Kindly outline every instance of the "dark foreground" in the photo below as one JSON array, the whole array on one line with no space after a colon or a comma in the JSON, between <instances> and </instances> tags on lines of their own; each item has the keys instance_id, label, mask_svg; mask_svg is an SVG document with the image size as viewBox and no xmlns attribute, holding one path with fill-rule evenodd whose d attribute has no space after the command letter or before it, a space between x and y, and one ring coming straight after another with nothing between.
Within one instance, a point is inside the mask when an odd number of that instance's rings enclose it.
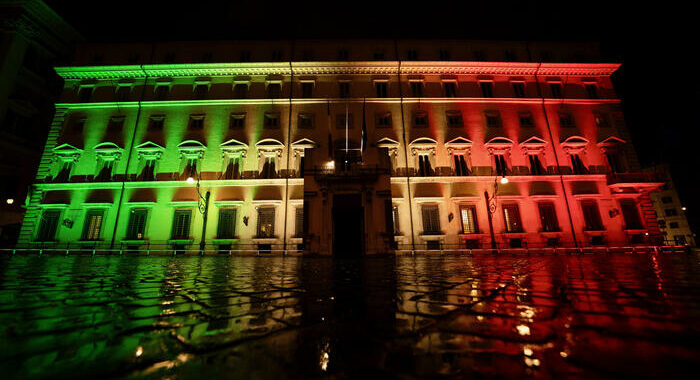
<instances>
[{"instance_id":1,"label":"dark foreground","mask_svg":"<svg viewBox=\"0 0 700 380\"><path fill-rule=\"evenodd\" d=\"M700 361L700 265L696 254L668 255L629 255L583 256L463 256L376 258L348 262L322 258L262 257L51 257L27 256L0 256L0 378L236 378L240 379L317 378L508 378L619 378L698 378Z\"/></svg>"}]
</instances>

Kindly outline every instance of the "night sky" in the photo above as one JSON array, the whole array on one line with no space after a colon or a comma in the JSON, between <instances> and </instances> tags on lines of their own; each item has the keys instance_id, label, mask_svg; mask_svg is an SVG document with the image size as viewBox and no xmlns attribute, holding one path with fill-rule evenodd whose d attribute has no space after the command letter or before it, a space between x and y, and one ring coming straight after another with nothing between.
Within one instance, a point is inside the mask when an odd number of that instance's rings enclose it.
<instances>
[{"instance_id":1,"label":"night sky","mask_svg":"<svg viewBox=\"0 0 700 380\"><path fill-rule=\"evenodd\" d=\"M697 46L697 20L690 20L693 10L673 6L672 2L654 3L654 7L639 5L617 4L613 1L560 2L482 2L454 1L402 2L390 3L357 1L339 2L330 1L286 2L282 3L241 0L228 4L207 0L179 3L172 1L122 1L113 3L57 0L44 0L89 41L138 41L143 42L189 40L331 38L386 38L587 41L600 41L606 60L624 63L613 79L622 100L627 123L642 165L669 162L673 177L692 224L697 233L700 202L695 196L698 184L699 145L694 139L695 129L700 127L700 114L697 110L700 98L700 86L691 66L699 66L693 56Z\"/></svg>"}]
</instances>

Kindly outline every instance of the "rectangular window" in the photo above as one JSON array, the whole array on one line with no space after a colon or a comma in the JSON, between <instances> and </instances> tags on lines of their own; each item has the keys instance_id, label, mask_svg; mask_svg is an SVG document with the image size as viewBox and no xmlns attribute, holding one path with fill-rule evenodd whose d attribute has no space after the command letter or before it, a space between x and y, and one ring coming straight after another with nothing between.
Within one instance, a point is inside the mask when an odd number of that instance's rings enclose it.
<instances>
[{"instance_id":1,"label":"rectangular window","mask_svg":"<svg viewBox=\"0 0 700 380\"><path fill-rule=\"evenodd\" d=\"M520 217L519 208L517 204L504 204L502 207L503 209L506 232L510 233L519 232L523 231Z\"/></svg>"},{"instance_id":2,"label":"rectangular window","mask_svg":"<svg viewBox=\"0 0 700 380\"><path fill-rule=\"evenodd\" d=\"M530 169L531 175L542 175L546 174L543 166L541 162L538 154L529 154L528 157L530 165Z\"/></svg>"},{"instance_id":3,"label":"rectangular window","mask_svg":"<svg viewBox=\"0 0 700 380\"><path fill-rule=\"evenodd\" d=\"M155 89L155 100L163 101L168 99L169 94L170 90L170 85L168 84L156 84Z\"/></svg>"},{"instance_id":4,"label":"rectangular window","mask_svg":"<svg viewBox=\"0 0 700 380\"><path fill-rule=\"evenodd\" d=\"M516 98L524 98L525 96L525 83L523 82L512 82L513 91Z\"/></svg>"},{"instance_id":5,"label":"rectangular window","mask_svg":"<svg viewBox=\"0 0 700 380\"><path fill-rule=\"evenodd\" d=\"M665 204L672 203L672 197L668 196L665 196L661 198L661 202Z\"/></svg>"},{"instance_id":6,"label":"rectangular window","mask_svg":"<svg viewBox=\"0 0 700 380\"><path fill-rule=\"evenodd\" d=\"M623 173L625 170L620 156L620 152L614 151L606 151L604 154L606 158L611 173Z\"/></svg>"},{"instance_id":7,"label":"rectangular window","mask_svg":"<svg viewBox=\"0 0 700 380\"><path fill-rule=\"evenodd\" d=\"M312 98L313 96L314 82L310 82L306 81L308 82L301 82L301 97L304 98Z\"/></svg>"},{"instance_id":8,"label":"rectangular window","mask_svg":"<svg viewBox=\"0 0 700 380\"><path fill-rule=\"evenodd\" d=\"M520 126L523 128L530 128L535 126L533 118L531 113L529 112L523 112L519 114L519 118Z\"/></svg>"},{"instance_id":9,"label":"rectangular window","mask_svg":"<svg viewBox=\"0 0 700 380\"><path fill-rule=\"evenodd\" d=\"M388 95L388 82L384 81L375 81L376 95L379 98L386 98Z\"/></svg>"},{"instance_id":10,"label":"rectangular window","mask_svg":"<svg viewBox=\"0 0 700 380\"><path fill-rule=\"evenodd\" d=\"M587 169L580 157L579 154L572 153L570 156L571 161L572 165L572 170L574 174L585 174L587 173Z\"/></svg>"},{"instance_id":11,"label":"rectangular window","mask_svg":"<svg viewBox=\"0 0 700 380\"><path fill-rule=\"evenodd\" d=\"M485 114L487 127L492 128L500 128L502 125L500 114L498 111L486 111Z\"/></svg>"},{"instance_id":12,"label":"rectangular window","mask_svg":"<svg viewBox=\"0 0 700 380\"><path fill-rule=\"evenodd\" d=\"M664 209L665 216L677 216L677 210L674 208Z\"/></svg>"},{"instance_id":13,"label":"rectangular window","mask_svg":"<svg viewBox=\"0 0 700 380\"><path fill-rule=\"evenodd\" d=\"M155 162L156 162L155 158L150 158L152 159L145 159L144 162L144 166L140 176L140 180L145 181L151 181L155 180Z\"/></svg>"},{"instance_id":14,"label":"rectangular window","mask_svg":"<svg viewBox=\"0 0 700 380\"><path fill-rule=\"evenodd\" d=\"M418 165L419 163L418 172L418 176L424 177L428 176L432 176L432 170L430 161L429 156L429 154L419 154L418 157Z\"/></svg>"},{"instance_id":15,"label":"rectangular window","mask_svg":"<svg viewBox=\"0 0 700 380\"><path fill-rule=\"evenodd\" d=\"M102 225L104 213L104 210L98 209L88 210L85 217L84 226L81 240L88 241L98 240L100 237L100 233Z\"/></svg>"},{"instance_id":16,"label":"rectangular window","mask_svg":"<svg viewBox=\"0 0 700 380\"><path fill-rule=\"evenodd\" d=\"M89 103L91 100L94 87L90 86L84 86L80 88L78 96L79 98L79 102L82 103Z\"/></svg>"},{"instance_id":17,"label":"rectangular window","mask_svg":"<svg viewBox=\"0 0 700 380\"><path fill-rule=\"evenodd\" d=\"M636 204L635 204L634 200L626 199L620 201L620 205L623 216L625 223L625 229L629 229L636 230L643 229L643 227Z\"/></svg>"},{"instance_id":18,"label":"rectangular window","mask_svg":"<svg viewBox=\"0 0 700 380\"><path fill-rule=\"evenodd\" d=\"M594 117L595 123L598 128L606 128L610 126L610 125L607 114L598 113L594 113Z\"/></svg>"},{"instance_id":19,"label":"rectangular window","mask_svg":"<svg viewBox=\"0 0 700 380\"><path fill-rule=\"evenodd\" d=\"M596 231L597 230L604 230L598 206L596 201L590 200L588 201L582 201L581 204L586 230Z\"/></svg>"},{"instance_id":20,"label":"rectangular window","mask_svg":"<svg viewBox=\"0 0 700 380\"><path fill-rule=\"evenodd\" d=\"M557 82L549 82L552 98L562 99L562 87L561 83Z\"/></svg>"},{"instance_id":21,"label":"rectangular window","mask_svg":"<svg viewBox=\"0 0 700 380\"><path fill-rule=\"evenodd\" d=\"M70 123L71 127L71 131L74 133L81 133L83 132L86 119L85 117L75 117L71 119Z\"/></svg>"},{"instance_id":22,"label":"rectangular window","mask_svg":"<svg viewBox=\"0 0 700 380\"><path fill-rule=\"evenodd\" d=\"M267 98L273 99L275 98L279 98L281 95L281 88L282 84L278 82L271 82L267 84Z\"/></svg>"},{"instance_id":23,"label":"rectangular window","mask_svg":"<svg viewBox=\"0 0 700 380\"><path fill-rule=\"evenodd\" d=\"M686 245L687 243L685 235L674 235L674 243L677 245Z\"/></svg>"},{"instance_id":24,"label":"rectangular window","mask_svg":"<svg viewBox=\"0 0 700 380\"><path fill-rule=\"evenodd\" d=\"M298 128L305 129L313 129L314 127L314 118L312 113L299 113L298 116Z\"/></svg>"},{"instance_id":25,"label":"rectangular window","mask_svg":"<svg viewBox=\"0 0 700 380\"><path fill-rule=\"evenodd\" d=\"M412 92L412 97L422 97L423 95L423 82L421 81L411 81L410 84Z\"/></svg>"},{"instance_id":26,"label":"rectangular window","mask_svg":"<svg viewBox=\"0 0 700 380\"><path fill-rule=\"evenodd\" d=\"M230 116L229 125L229 129L243 129L245 126L246 113L231 113Z\"/></svg>"},{"instance_id":27,"label":"rectangular window","mask_svg":"<svg viewBox=\"0 0 700 380\"><path fill-rule=\"evenodd\" d=\"M148 210L144 208L134 208L130 210L130 211L126 235L126 240L140 240L144 239L145 235L145 230Z\"/></svg>"},{"instance_id":28,"label":"rectangular window","mask_svg":"<svg viewBox=\"0 0 700 380\"><path fill-rule=\"evenodd\" d=\"M560 126L563 127L570 128L575 127L575 123L573 117L570 113L559 113L559 118Z\"/></svg>"},{"instance_id":29,"label":"rectangular window","mask_svg":"<svg viewBox=\"0 0 700 380\"><path fill-rule=\"evenodd\" d=\"M439 217L439 210L437 205L422 205L422 212L423 234L428 235L441 234L441 231Z\"/></svg>"},{"instance_id":30,"label":"rectangular window","mask_svg":"<svg viewBox=\"0 0 700 380\"><path fill-rule=\"evenodd\" d=\"M260 178L264 178L269 179L277 177L276 166L276 158L269 156L264 158L262 169L260 173Z\"/></svg>"},{"instance_id":31,"label":"rectangular window","mask_svg":"<svg viewBox=\"0 0 700 380\"><path fill-rule=\"evenodd\" d=\"M97 174L93 179L97 182L104 182L111 181L112 179L113 168L115 161L112 159L107 160L99 159L99 162L102 166Z\"/></svg>"},{"instance_id":32,"label":"rectangular window","mask_svg":"<svg viewBox=\"0 0 700 380\"><path fill-rule=\"evenodd\" d=\"M394 205L393 205L392 208L392 216L394 235L400 235L399 213L398 206Z\"/></svg>"},{"instance_id":33,"label":"rectangular window","mask_svg":"<svg viewBox=\"0 0 700 380\"><path fill-rule=\"evenodd\" d=\"M274 227L275 209L271 207L262 207L258 209L257 234L257 238L270 238L274 237Z\"/></svg>"},{"instance_id":34,"label":"rectangular window","mask_svg":"<svg viewBox=\"0 0 700 380\"><path fill-rule=\"evenodd\" d=\"M151 115L149 119L149 123L148 128L149 131L162 131L164 127L164 122L165 116L163 115Z\"/></svg>"},{"instance_id":35,"label":"rectangular window","mask_svg":"<svg viewBox=\"0 0 700 380\"><path fill-rule=\"evenodd\" d=\"M392 116L390 112L382 112L376 114L376 128L390 128L392 125Z\"/></svg>"},{"instance_id":36,"label":"rectangular window","mask_svg":"<svg viewBox=\"0 0 700 380\"><path fill-rule=\"evenodd\" d=\"M174 215L172 228L171 239L190 239L190 231L191 215L192 211L188 209L180 209L174 211Z\"/></svg>"},{"instance_id":37,"label":"rectangular window","mask_svg":"<svg viewBox=\"0 0 700 380\"><path fill-rule=\"evenodd\" d=\"M239 179L241 175L242 162L240 154L236 155L227 155L226 158L228 159L225 170L223 174L223 179Z\"/></svg>"},{"instance_id":38,"label":"rectangular window","mask_svg":"<svg viewBox=\"0 0 700 380\"><path fill-rule=\"evenodd\" d=\"M346 115L347 114L343 113L342 114L338 114L336 117L336 128L339 129L343 129L347 128L352 129L353 127L353 117L352 113L348 113L347 115L347 119L346 120Z\"/></svg>"},{"instance_id":39,"label":"rectangular window","mask_svg":"<svg viewBox=\"0 0 700 380\"><path fill-rule=\"evenodd\" d=\"M233 239L235 236L235 230L236 216L237 210L234 208L225 208L219 210L219 217L217 235L218 239Z\"/></svg>"},{"instance_id":40,"label":"rectangular window","mask_svg":"<svg viewBox=\"0 0 700 380\"><path fill-rule=\"evenodd\" d=\"M496 170L496 174L499 176L505 177L507 175L508 167L504 154L494 154L494 158Z\"/></svg>"},{"instance_id":41,"label":"rectangular window","mask_svg":"<svg viewBox=\"0 0 700 380\"><path fill-rule=\"evenodd\" d=\"M204 126L204 115L200 114L192 114L194 115L190 115L188 127L189 130L202 130Z\"/></svg>"},{"instance_id":42,"label":"rectangular window","mask_svg":"<svg viewBox=\"0 0 700 380\"><path fill-rule=\"evenodd\" d=\"M112 116L109 121L108 124L107 129L108 133L117 133L122 131L125 119L125 117L123 116Z\"/></svg>"},{"instance_id":43,"label":"rectangular window","mask_svg":"<svg viewBox=\"0 0 700 380\"><path fill-rule=\"evenodd\" d=\"M303 207L297 207L295 210L295 236L298 237L302 237L304 232L303 229L304 222L304 218Z\"/></svg>"},{"instance_id":44,"label":"rectangular window","mask_svg":"<svg viewBox=\"0 0 700 380\"><path fill-rule=\"evenodd\" d=\"M679 226L678 222L670 222L669 224L669 228L674 229L678 229L679 227Z\"/></svg>"},{"instance_id":45,"label":"rectangular window","mask_svg":"<svg viewBox=\"0 0 700 380\"><path fill-rule=\"evenodd\" d=\"M417 60L417 51L412 49L407 51L407 60Z\"/></svg>"},{"instance_id":46,"label":"rectangular window","mask_svg":"<svg viewBox=\"0 0 700 380\"><path fill-rule=\"evenodd\" d=\"M444 49L440 49L442 50L439 50L439 56L441 61L445 61L450 60L450 51Z\"/></svg>"},{"instance_id":47,"label":"rectangular window","mask_svg":"<svg viewBox=\"0 0 700 380\"><path fill-rule=\"evenodd\" d=\"M489 81L483 81L479 82L479 86L480 85L483 97L488 98L492 98L493 96L493 82Z\"/></svg>"},{"instance_id":48,"label":"rectangular window","mask_svg":"<svg viewBox=\"0 0 700 380\"><path fill-rule=\"evenodd\" d=\"M339 82L339 97L342 98L349 98L350 96L350 82L348 81L343 81Z\"/></svg>"},{"instance_id":49,"label":"rectangular window","mask_svg":"<svg viewBox=\"0 0 700 380\"><path fill-rule=\"evenodd\" d=\"M596 84L591 83L587 83L584 85L589 98L592 99L597 99L598 97L598 89Z\"/></svg>"},{"instance_id":50,"label":"rectangular window","mask_svg":"<svg viewBox=\"0 0 700 380\"><path fill-rule=\"evenodd\" d=\"M444 81L443 83L444 93L445 97L456 97L456 81Z\"/></svg>"},{"instance_id":51,"label":"rectangular window","mask_svg":"<svg viewBox=\"0 0 700 380\"><path fill-rule=\"evenodd\" d=\"M56 175L53 180L55 182L67 182L70 180L72 168L73 166L73 161L64 161L60 163L60 167Z\"/></svg>"},{"instance_id":52,"label":"rectangular window","mask_svg":"<svg viewBox=\"0 0 700 380\"><path fill-rule=\"evenodd\" d=\"M466 163L465 154L454 154L454 172L456 176L467 176L470 174Z\"/></svg>"},{"instance_id":53,"label":"rectangular window","mask_svg":"<svg viewBox=\"0 0 700 380\"><path fill-rule=\"evenodd\" d=\"M246 82L242 82L240 83L235 83L233 89L233 97L236 99L246 99L248 94L249 84Z\"/></svg>"},{"instance_id":54,"label":"rectangular window","mask_svg":"<svg viewBox=\"0 0 700 380\"><path fill-rule=\"evenodd\" d=\"M118 102L125 102L129 100L131 92L132 87L129 85L123 85L117 87L117 94L116 92Z\"/></svg>"},{"instance_id":55,"label":"rectangular window","mask_svg":"<svg viewBox=\"0 0 700 380\"><path fill-rule=\"evenodd\" d=\"M263 123L264 128L275 129L280 127L280 123L279 121L280 117L280 113L272 113L266 112L264 115L264 125Z\"/></svg>"},{"instance_id":56,"label":"rectangular window","mask_svg":"<svg viewBox=\"0 0 700 380\"><path fill-rule=\"evenodd\" d=\"M554 204L550 202L543 202L538 204L542 230L544 232L559 232L559 227L555 209Z\"/></svg>"},{"instance_id":57,"label":"rectangular window","mask_svg":"<svg viewBox=\"0 0 700 380\"><path fill-rule=\"evenodd\" d=\"M47 209L42 212L37 237L37 241L43 242L54 241L57 239L55 237L61 213L61 210L51 209Z\"/></svg>"},{"instance_id":58,"label":"rectangular window","mask_svg":"<svg viewBox=\"0 0 700 380\"><path fill-rule=\"evenodd\" d=\"M419 128L423 128L428 127L428 113L424 111L418 111L414 113L414 127Z\"/></svg>"},{"instance_id":59,"label":"rectangular window","mask_svg":"<svg viewBox=\"0 0 700 380\"><path fill-rule=\"evenodd\" d=\"M209 89L209 83L198 83L200 84L195 84L194 89L194 99L200 99L198 100L206 99Z\"/></svg>"},{"instance_id":60,"label":"rectangular window","mask_svg":"<svg viewBox=\"0 0 700 380\"><path fill-rule=\"evenodd\" d=\"M476 207L472 205L464 205L460 206L460 210L462 226L462 234L475 234L479 233L476 215Z\"/></svg>"},{"instance_id":61,"label":"rectangular window","mask_svg":"<svg viewBox=\"0 0 700 380\"><path fill-rule=\"evenodd\" d=\"M463 119L461 111L451 110L446 112L447 126L450 127L463 127Z\"/></svg>"}]
</instances>

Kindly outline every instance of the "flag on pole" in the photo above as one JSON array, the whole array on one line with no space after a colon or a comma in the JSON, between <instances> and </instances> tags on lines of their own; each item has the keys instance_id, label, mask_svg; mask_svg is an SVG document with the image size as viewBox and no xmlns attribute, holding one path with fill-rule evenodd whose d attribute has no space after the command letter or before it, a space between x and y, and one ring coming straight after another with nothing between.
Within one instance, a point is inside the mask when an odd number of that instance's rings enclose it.
<instances>
[{"instance_id":1,"label":"flag on pole","mask_svg":"<svg viewBox=\"0 0 700 380\"><path fill-rule=\"evenodd\" d=\"M361 138L361 155L363 155L367 144L367 130L365 114L365 100L363 97L362 123Z\"/></svg>"}]
</instances>

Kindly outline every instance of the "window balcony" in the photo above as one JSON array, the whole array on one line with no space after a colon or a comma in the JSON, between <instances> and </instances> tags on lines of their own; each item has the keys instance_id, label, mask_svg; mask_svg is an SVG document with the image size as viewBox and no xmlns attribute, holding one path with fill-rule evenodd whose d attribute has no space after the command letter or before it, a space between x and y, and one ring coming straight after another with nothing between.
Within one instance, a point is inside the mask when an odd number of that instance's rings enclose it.
<instances>
[{"instance_id":1,"label":"window balcony","mask_svg":"<svg viewBox=\"0 0 700 380\"><path fill-rule=\"evenodd\" d=\"M607 175L607 184L611 187L631 187L640 188L661 187L665 182L660 173L651 172L649 173L612 173Z\"/></svg>"}]
</instances>

